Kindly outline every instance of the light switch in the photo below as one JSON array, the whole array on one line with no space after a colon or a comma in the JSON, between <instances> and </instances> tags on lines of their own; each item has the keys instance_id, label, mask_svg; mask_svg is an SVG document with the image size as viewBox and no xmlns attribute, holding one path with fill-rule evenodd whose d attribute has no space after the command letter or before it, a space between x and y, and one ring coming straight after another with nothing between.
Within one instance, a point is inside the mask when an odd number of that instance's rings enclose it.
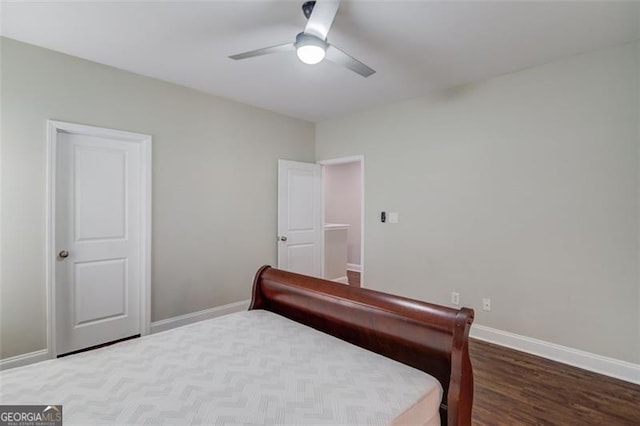
<instances>
[{"instance_id":1,"label":"light switch","mask_svg":"<svg viewBox=\"0 0 640 426\"><path fill-rule=\"evenodd\" d=\"M399 214L396 212L390 212L387 214L388 218L388 222L391 223L398 223L399 221Z\"/></svg>"}]
</instances>

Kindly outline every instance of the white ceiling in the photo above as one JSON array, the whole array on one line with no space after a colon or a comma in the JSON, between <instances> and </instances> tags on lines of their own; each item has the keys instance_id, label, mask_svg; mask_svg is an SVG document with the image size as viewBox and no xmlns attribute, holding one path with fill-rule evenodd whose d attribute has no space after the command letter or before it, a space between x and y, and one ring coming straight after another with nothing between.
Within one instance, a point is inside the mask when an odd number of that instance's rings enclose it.
<instances>
[{"instance_id":1,"label":"white ceiling","mask_svg":"<svg viewBox=\"0 0 640 426\"><path fill-rule=\"evenodd\" d=\"M228 55L271 45L291 42L307 23L300 9L303 0L165 2L146 1L128 2L2 2L1 35L130 71L183 85L306 120L319 121L360 109L422 95L430 91L477 81L575 54L640 39L640 2L541 2L379 1L343 1L328 37L329 41L378 71L368 79L328 62L313 66L301 64L293 52L238 61L227 59Z\"/></svg>"}]
</instances>

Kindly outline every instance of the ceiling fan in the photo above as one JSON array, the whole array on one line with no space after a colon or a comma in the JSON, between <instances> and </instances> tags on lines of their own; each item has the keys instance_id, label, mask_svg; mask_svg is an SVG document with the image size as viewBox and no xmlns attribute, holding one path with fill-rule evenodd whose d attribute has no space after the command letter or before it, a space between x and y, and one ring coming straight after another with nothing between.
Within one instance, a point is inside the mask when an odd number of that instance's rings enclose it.
<instances>
[{"instance_id":1,"label":"ceiling fan","mask_svg":"<svg viewBox=\"0 0 640 426\"><path fill-rule=\"evenodd\" d=\"M325 59L347 68L364 77L368 77L376 72L372 69L333 45L327 43L327 35L335 18L341 0L318 0L316 1L306 1L302 6L302 10L308 21L303 31L296 36L295 42L263 48L229 56L232 60L240 60L275 53L287 52L295 50L299 59L305 64L316 64Z\"/></svg>"}]
</instances>

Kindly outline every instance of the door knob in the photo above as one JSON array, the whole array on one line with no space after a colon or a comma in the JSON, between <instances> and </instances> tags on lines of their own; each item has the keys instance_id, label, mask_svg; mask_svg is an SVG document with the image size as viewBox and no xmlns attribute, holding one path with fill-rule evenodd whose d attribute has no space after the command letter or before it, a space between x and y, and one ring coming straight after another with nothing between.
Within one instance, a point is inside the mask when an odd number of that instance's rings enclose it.
<instances>
[{"instance_id":1,"label":"door knob","mask_svg":"<svg viewBox=\"0 0 640 426\"><path fill-rule=\"evenodd\" d=\"M68 257L69 256L69 252L65 250L61 250L63 251L60 251L59 256L60 258L64 258L63 259Z\"/></svg>"},{"instance_id":2,"label":"door knob","mask_svg":"<svg viewBox=\"0 0 640 426\"><path fill-rule=\"evenodd\" d=\"M287 237L286 236L283 236L279 237L279 240L283 242L286 242L287 241Z\"/></svg>"}]
</instances>

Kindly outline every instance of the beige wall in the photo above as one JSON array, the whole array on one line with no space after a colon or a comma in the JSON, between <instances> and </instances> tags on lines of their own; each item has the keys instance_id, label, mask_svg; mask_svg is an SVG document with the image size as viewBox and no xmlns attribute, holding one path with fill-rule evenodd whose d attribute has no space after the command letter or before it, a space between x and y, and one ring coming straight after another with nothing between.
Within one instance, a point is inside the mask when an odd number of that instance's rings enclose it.
<instances>
[{"instance_id":1,"label":"beige wall","mask_svg":"<svg viewBox=\"0 0 640 426\"><path fill-rule=\"evenodd\" d=\"M361 249L361 162L348 163L324 166L323 175L325 223L350 224L347 235L347 262L353 264L360 265Z\"/></svg>"},{"instance_id":2,"label":"beige wall","mask_svg":"<svg viewBox=\"0 0 640 426\"><path fill-rule=\"evenodd\" d=\"M638 44L630 44L579 56L440 93L389 105L316 125L316 155L318 160L358 154L365 154L365 260L366 286L448 305L451 291L460 291L462 304L476 309L476 323L631 362L640 363L639 246L639 211ZM379 223L378 216L382 210L400 212L400 222L396 225ZM492 312L481 311L482 297L492 298Z\"/></svg>"},{"instance_id":3,"label":"beige wall","mask_svg":"<svg viewBox=\"0 0 640 426\"><path fill-rule=\"evenodd\" d=\"M149 134L153 135L153 202L152 321L159 320L249 298L252 274L262 264L275 262L276 196L277 158L306 161L314 161L314 125L174 85L2 38L2 117L1 260L0 357L4 358L45 348L45 273L44 269L45 221L45 120L53 119Z\"/></svg>"},{"instance_id":4,"label":"beige wall","mask_svg":"<svg viewBox=\"0 0 640 426\"><path fill-rule=\"evenodd\" d=\"M153 138L153 249L152 320L154 321L248 298L252 272L262 263L275 263L276 158L310 161L362 154L366 155L366 244L367 286L447 304L452 290L461 292L462 304L476 308L476 323L636 363L640 362L639 210L640 192L639 153L640 125L639 44L611 48L421 98L382 107L316 125L316 158L313 153L314 125L159 81L1 38L1 126L0 359L40 349L45 345L44 231L45 209L45 120L49 118L151 134ZM400 224L381 224L377 217L382 210L400 212ZM493 312L481 311L481 297L492 297Z\"/></svg>"}]
</instances>

